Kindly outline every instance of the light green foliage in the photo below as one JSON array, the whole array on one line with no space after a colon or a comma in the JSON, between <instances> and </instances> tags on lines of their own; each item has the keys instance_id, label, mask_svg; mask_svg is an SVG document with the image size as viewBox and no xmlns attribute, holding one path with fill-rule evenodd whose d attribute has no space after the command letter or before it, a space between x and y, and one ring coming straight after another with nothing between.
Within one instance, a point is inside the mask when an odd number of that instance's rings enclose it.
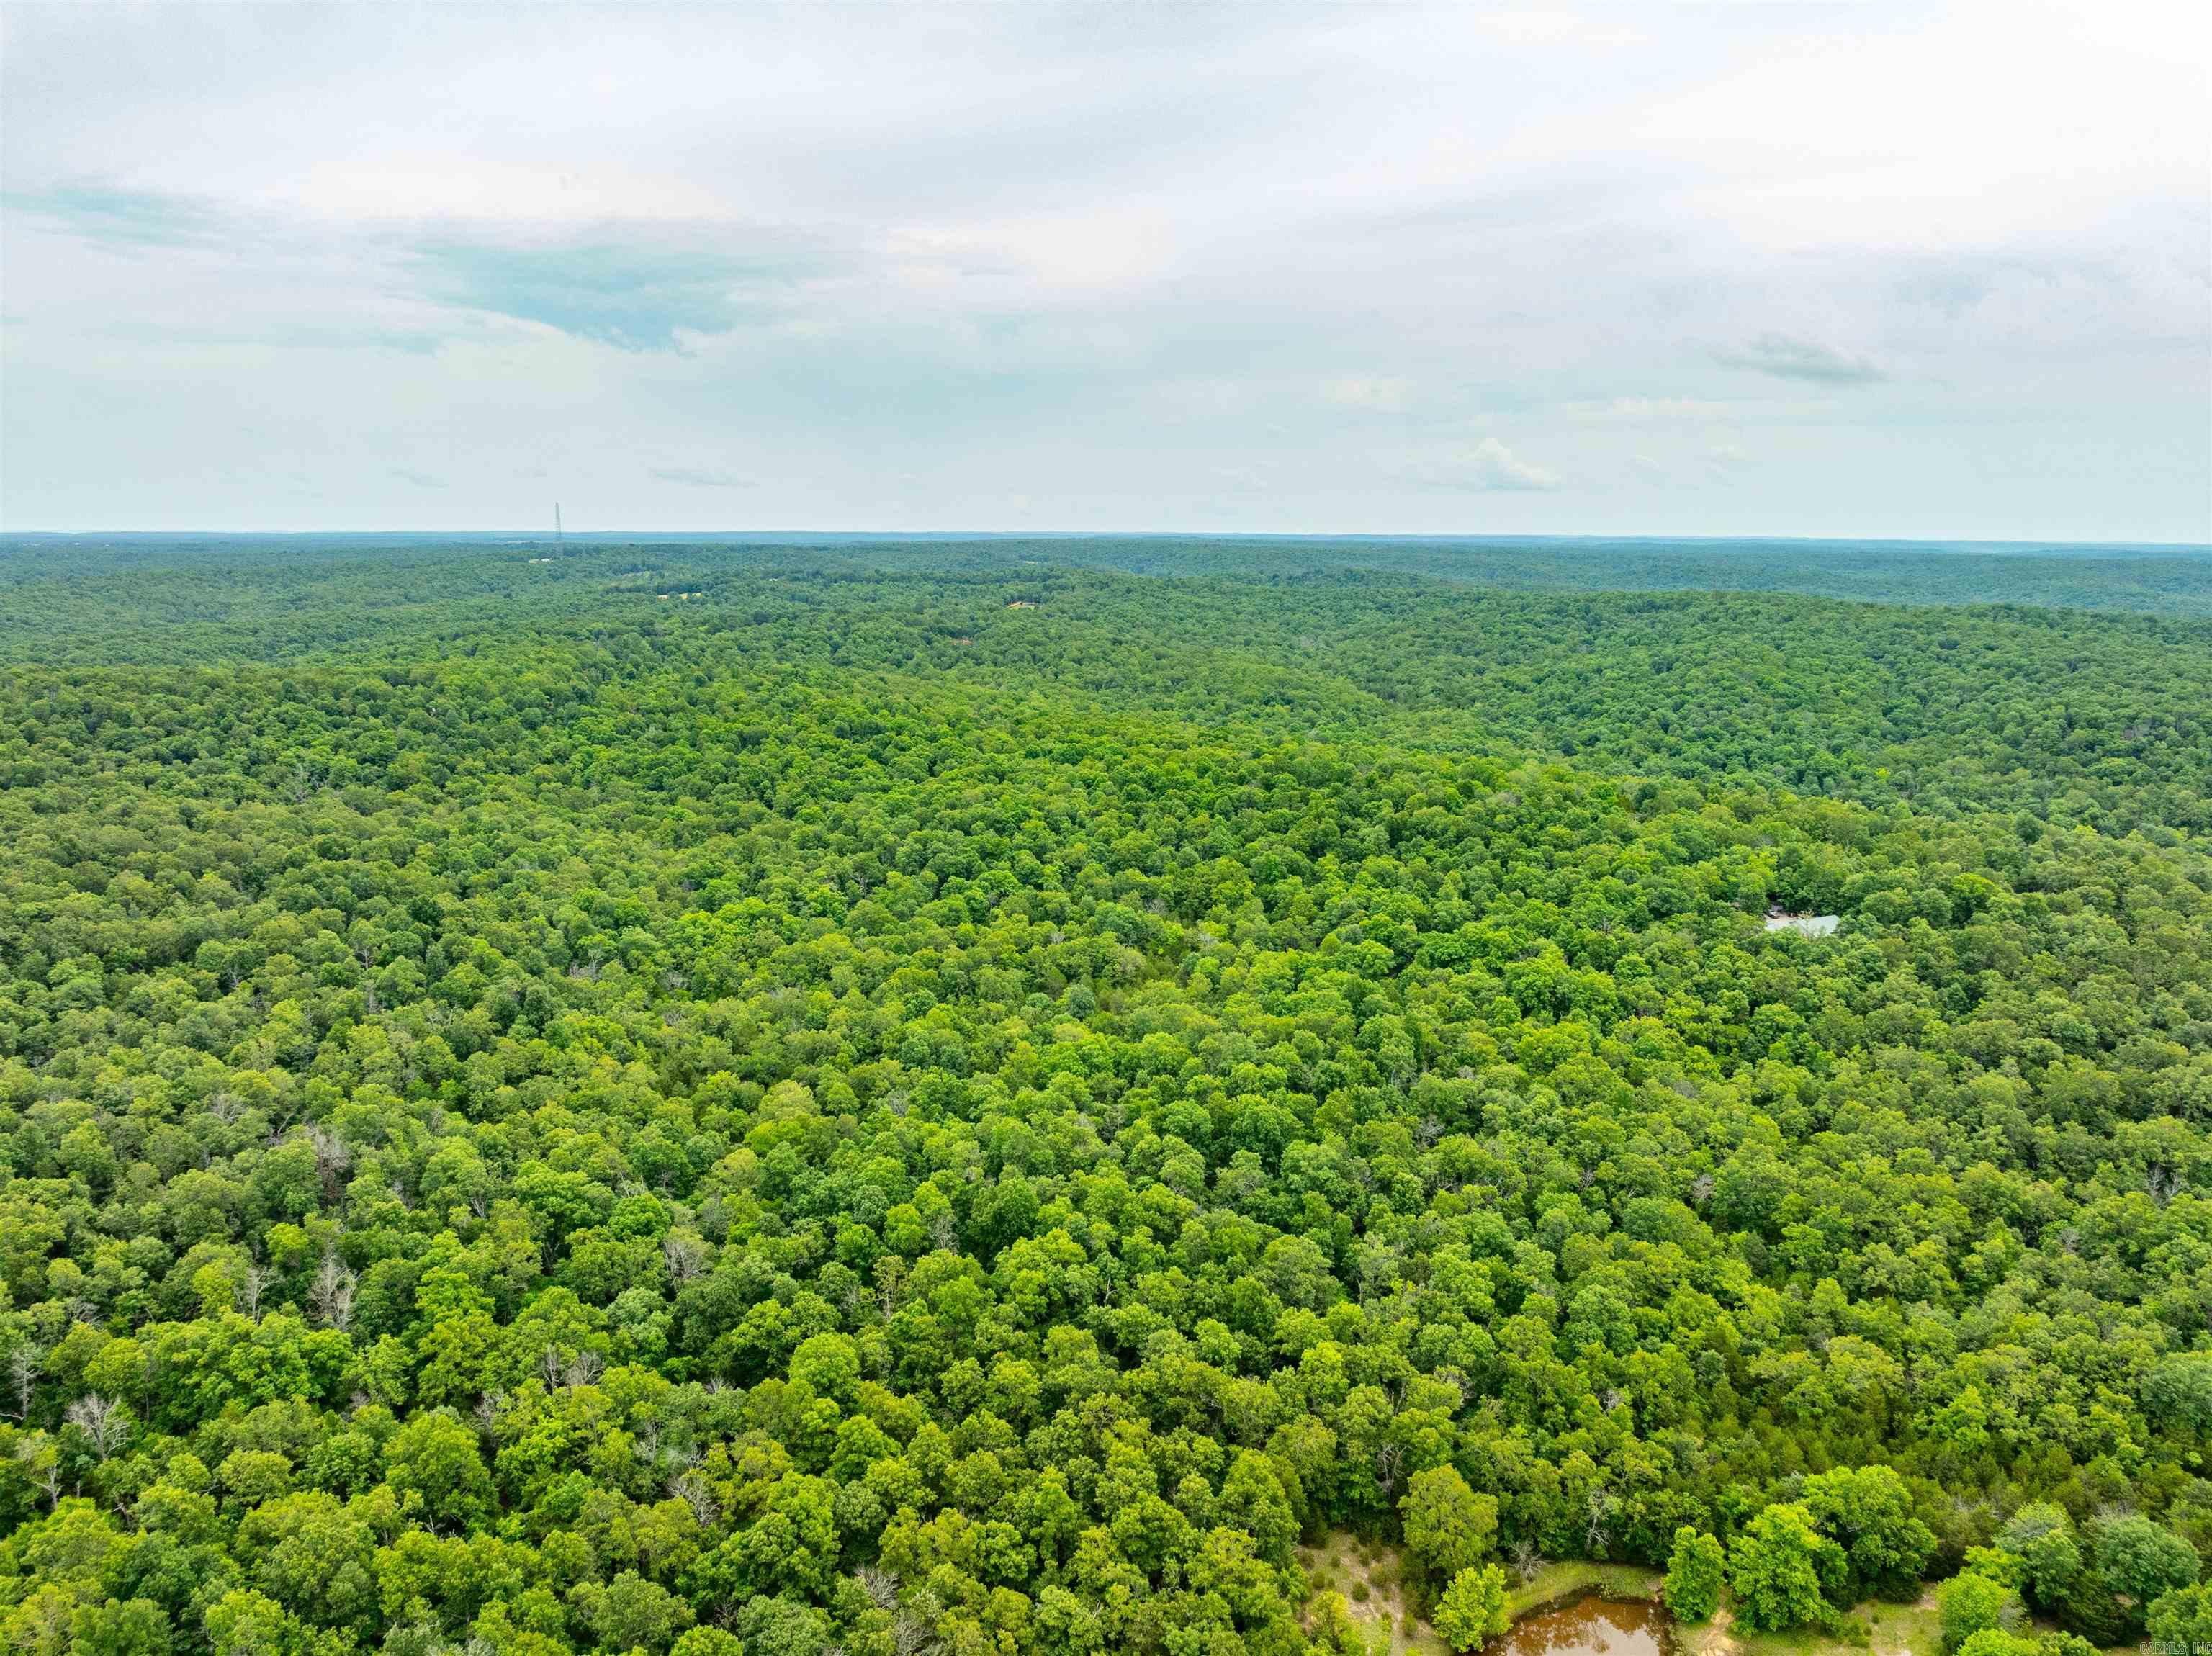
<instances>
[{"instance_id":1,"label":"light green foliage","mask_svg":"<svg viewBox=\"0 0 2212 1656\"><path fill-rule=\"evenodd\" d=\"M393 1433L384 1451L385 1473L390 1487L404 1497L412 1497L434 1522L465 1526L481 1520L488 1512L493 1495L492 1482L483 1462L475 1434L447 1411L419 1413Z\"/></svg>"},{"instance_id":2,"label":"light green foliage","mask_svg":"<svg viewBox=\"0 0 2212 1656\"><path fill-rule=\"evenodd\" d=\"M274 1600L252 1590L234 1590L226 1592L205 1610L204 1623L215 1656L298 1656L307 1645L301 1628Z\"/></svg>"},{"instance_id":3,"label":"light green foliage","mask_svg":"<svg viewBox=\"0 0 2212 1656\"><path fill-rule=\"evenodd\" d=\"M2174 1614L2212 1530L2203 1456L2212 1084L2212 632L2186 617L1873 607L1771 594L1480 591L1441 583L1454 552L1107 548L1160 578L1073 567L1065 546L580 549L545 567L496 547L94 551L65 579L1 547L0 912L0 1638L31 1656L674 1656L1288 1655L1358 1642L1350 1611L1297 1567L1299 1537L1356 1534L1474 1642L1495 1630L1499 1556L1659 1566L1686 1620L1735 1579L1747 1628L1808 1625L1962 1555L2003 1613L2003 1576L2072 1633L2120 1641ZM1612 554L1574 585L1711 573L1693 558ZM1996 578L1948 561L1896 579L1954 597ZM1762 927L1773 906L1842 917L1820 940ZM2037 567L2038 590L2097 591L2103 574ZM1804 585L1800 561L1744 560L1743 578ZM1464 552L1525 585L1538 561Z\"/></svg>"},{"instance_id":4,"label":"light green foliage","mask_svg":"<svg viewBox=\"0 0 2212 1656\"><path fill-rule=\"evenodd\" d=\"M1477 1649L1490 1638L1506 1631L1506 1580L1501 1567L1492 1564L1462 1569L1452 1580L1431 1620L1437 1630L1452 1649L1463 1653Z\"/></svg>"},{"instance_id":5,"label":"light green foliage","mask_svg":"<svg viewBox=\"0 0 2212 1656\"><path fill-rule=\"evenodd\" d=\"M596 1634L600 1647L621 1652L641 1648L653 1652L664 1651L691 1620L690 1611L682 1600L658 1584L632 1571L623 1571L603 1587L595 1583L580 1584L571 1596L578 1610Z\"/></svg>"},{"instance_id":6,"label":"light green foliage","mask_svg":"<svg viewBox=\"0 0 2212 1656\"><path fill-rule=\"evenodd\" d=\"M1840 1602L1852 1604L1870 1592L1893 1598L1914 1597L1924 1565L1936 1549L1936 1537L1914 1513L1912 1498L1897 1471L1887 1465L1840 1469L1807 1479L1802 1499L1820 1531L1843 1546L1849 1568Z\"/></svg>"},{"instance_id":7,"label":"light green foliage","mask_svg":"<svg viewBox=\"0 0 2212 1656\"><path fill-rule=\"evenodd\" d=\"M1739 1618L1752 1631L1770 1631L1827 1623L1832 1613L1824 1593L1832 1586L1840 1586L1844 1569L1841 1549L1816 1531L1811 1513L1801 1504L1778 1504L1767 1506L1735 1538L1729 1549L1729 1585L1735 1595Z\"/></svg>"},{"instance_id":8,"label":"light green foliage","mask_svg":"<svg viewBox=\"0 0 2212 1656\"><path fill-rule=\"evenodd\" d=\"M244 1556L252 1559L255 1584L295 1614L309 1621L340 1625L367 1623L375 1615L378 1596L374 1578L374 1532L331 1495L317 1490L271 1500L244 1517L235 1539Z\"/></svg>"},{"instance_id":9,"label":"light green foliage","mask_svg":"<svg viewBox=\"0 0 2212 1656\"><path fill-rule=\"evenodd\" d=\"M168 1614L160 1604L141 1598L121 1601L111 1598L100 1603L85 1604L75 1612L73 1651L76 1656L169 1656L173 1646L173 1630Z\"/></svg>"},{"instance_id":10,"label":"light green foliage","mask_svg":"<svg viewBox=\"0 0 2212 1656\"><path fill-rule=\"evenodd\" d=\"M2149 1636L2160 1656L2212 1656L2212 1587L2199 1584L2169 1590L2150 1604L2147 1619Z\"/></svg>"},{"instance_id":11,"label":"light green foliage","mask_svg":"<svg viewBox=\"0 0 2212 1656\"><path fill-rule=\"evenodd\" d=\"M1942 1646L1948 1656L1954 1656L1971 1638L1987 1630L2002 1629L2017 1615L2018 1596L2009 1583L1970 1568L1945 1584L1938 1592Z\"/></svg>"},{"instance_id":12,"label":"light green foliage","mask_svg":"<svg viewBox=\"0 0 2212 1656\"><path fill-rule=\"evenodd\" d=\"M1421 1566L1439 1581L1449 1580L1481 1562L1495 1546L1498 1505L1492 1495L1475 1493L1455 1467L1444 1465L1414 1474L1407 1494L1399 1503L1407 1546Z\"/></svg>"},{"instance_id":13,"label":"light green foliage","mask_svg":"<svg viewBox=\"0 0 2212 1656\"><path fill-rule=\"evenodd\" d=\"M1664 1599L1671 1613L1682 1623L1697 1623L1710 1620L1717 1607L1726 1582L1727 1556L1719 1540L1692 1526L1681 1526L1676 1530L1664 1582Z\"/></svg>"},{"instance_id":14,"label":"light green foliage","mask_svg":"<svg viewBox=\"0 0 2212 1656\"><path fill-rule=\"evenodd\" d=\"M2027 1635L1990 1626L1971 1634L1958 1647L1954 1656L2051 1656L2038 1640Z\"/></svg>"},{"instance_id":15,"label":"light green foliage","mask_svg":"<svg viewBox=\"0 0 2212 1656\"><path fill-rule=\"evenodd\" d=\"M699 1627L688 1629L677 1637L670 1656L742 1656L742 1641L726 1629L714 1627Z\"/></svg>"}]
</instances>

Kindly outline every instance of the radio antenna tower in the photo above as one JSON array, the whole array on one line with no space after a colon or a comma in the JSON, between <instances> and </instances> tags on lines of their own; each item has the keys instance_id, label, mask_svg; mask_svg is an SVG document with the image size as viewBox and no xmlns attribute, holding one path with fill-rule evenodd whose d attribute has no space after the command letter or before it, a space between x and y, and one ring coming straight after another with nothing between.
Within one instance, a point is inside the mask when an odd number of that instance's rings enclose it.
<instances>
[{"instance_id":1,"label":"radio antenna tower","mask_svg":"<svg viewBox=\"0 0 2212 1656\"><path fill-rule=\"evenodd\" d=\"M561 509L559 503L556 501L556 548L564 549L565 544L564 533L562 528Z\"/></svg>"}]
</instances>

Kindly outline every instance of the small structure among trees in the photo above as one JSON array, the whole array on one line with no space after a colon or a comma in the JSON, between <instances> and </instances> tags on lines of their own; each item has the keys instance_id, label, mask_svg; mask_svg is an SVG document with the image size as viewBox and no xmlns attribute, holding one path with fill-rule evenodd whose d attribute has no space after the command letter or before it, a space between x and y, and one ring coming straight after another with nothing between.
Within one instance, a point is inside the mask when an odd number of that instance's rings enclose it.
<instances>
[{"instance_id":1,"label":"small structure among trees","mask_svg":"<svg viewBox=\"0 0 2212 1656\"><path fill-rule=\"evenodd\" d=\"M1776 906L1769 910L1765 920L1765 930L1771 932L1784 930L1793 930L1809 938L1821 938L1833 934L1840 925L1840 917L1833 914L1792 914Z\"/></svg>"}]
</instances>

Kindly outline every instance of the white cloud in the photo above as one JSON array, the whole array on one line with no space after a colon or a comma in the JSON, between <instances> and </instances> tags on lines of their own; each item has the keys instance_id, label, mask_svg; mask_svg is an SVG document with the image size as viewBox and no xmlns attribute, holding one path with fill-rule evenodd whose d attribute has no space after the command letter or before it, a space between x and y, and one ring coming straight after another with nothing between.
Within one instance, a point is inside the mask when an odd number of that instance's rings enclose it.
<instances>
[{"instance_id":1,"label":"white cloud","mask_svg":"<svg viewBox=\"0 0 2212 1656\"><path fill-rule=\"evenodd\" d=\"M1437 451L1405 469L1407 479L1432 488L1480 491L1551 491L1562 486L1559 476L1550 469L1526 461L1493 435L1467 444Z\"/></svg>"},{"instance_id":2,"label":"white cloud","mask_svg":"<svg viewBox=\"0 0 2212 1656\"><path fill-rule=\"evenodd\" d=\"M1716 351L1716 360L1727 367L1746 369L1781 379L1824 385L1839 386L1872 384L1888 378L1887 372L1869 359L1819 343L1769 331L1739 347Z\"/></svg>"},{"instance_id":3,"label":"white cloud","mask_svg":"<svg viewBox=\"0 0 2212 1656\"><path fill-rule=\"evenodd\" d=\"M401 150L373 158L343 156L316 161L302 172L292 203L306 218L338 224L388 221L406 226L439 219L530 226L617 221L685 224L732 216L732 204L717 191L674 174L630 170L598 161L558 168L483 159L457 167L450 155Z\"/></svg>"},{"instance_id":4,"label":"white cloud","mask_svg":"<svg viewBox=\"0 0 2212 1656\"><path fill-rule=\"evenodd\" d=\"M1636 424L1698 423L1737 416L1741 411L1739 405L1718 400L1683 397L1661 397L1620 396L1607 399L1569 404L1565 411L1572 417L1583 420Z\"/></svg>"},{"instance_id":5,"label":"white cloud","mask_svg":"<svg viewBox=\"0 0 2212 1656\"><path fill-rule=\"evenodd\" d=\"M1563 9L1529 9L1480 12L1474 18L1479 27L1515 45L1551 46L1565 45L1616 50L1640 44L1646 37L1639 30L1620 24L1599 21L1588 15Z\"/></svg>"},{"instance_id":6,"label":"white cloud","mask_svg":"<svg viewBox=\"0 0 2212 1656\"><path fill-rule=\"evenodd\" d=\"M729 504L637 457L745 455L744 511L778 525L979 527L1001 512L1055 527L1430 530L1462 526L1468 490L1498 529L2206 537L2212 433L2202 5L2113 0L1867 0L1850 7L1650 8L1626 0L1509 8L1270 5L1230 7L732 8L644 3L605 16L564 8L12 7L1 22L0 272L7 291L0 513L10 526L347 524L535 522L535 467L591 522L679 528ZM1721 489L1689 488L1739 434L1758 453ZM426 457L451 482L433 495L391 475ZM253 480L279 475L313 485L276 500ZM1345 457L1389 432L1398 453Z\"/></svg>"},{"instance_id":7,"label":"white cloud","mask_svg":"<svg viewBox=\"0 0 2212 1656\"><path fill-rule=\"evenodd\" d=\"M1391 413L1403 412L1410 404L1412 388L1410 382L1403 378L1384 375L1352 375L1332 379L1322 386L1322 400L1335 406Z\"/></svg>"},{"instance_id":8,"label":"white cloud","mask_svg":"<svg viewBox=\"0 0 2212 1656\"><path fill-rule=\"evenodd\" d=\"M650 476L658 480L691 488L721 489L751 489L758 487L758 480L745 475L706 468L672 466L648 468Z\"/></svg>"},{"instance_id":9,"label":"white cloud","mask_svg":"<svg viewBox=\"0 0 2212 1656\"><path fill-rule=\"evenodd\" d=\"M903 278L926 288L945 291L980 277L1029 284L1040 292L1095 293L1140 286L1168 275L1176 257L1177 232L1158 211L1118 205L1088 212L1046 214L1017 219L983 221L958 225L927 224L900 229L890 239L894 267Z\"/></svg>"}]
</instances>

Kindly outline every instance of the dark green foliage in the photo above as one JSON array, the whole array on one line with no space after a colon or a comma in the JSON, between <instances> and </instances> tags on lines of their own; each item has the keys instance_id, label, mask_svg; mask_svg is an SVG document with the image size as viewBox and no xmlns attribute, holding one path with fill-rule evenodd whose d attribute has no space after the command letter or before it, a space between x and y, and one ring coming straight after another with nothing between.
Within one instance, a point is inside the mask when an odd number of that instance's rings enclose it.
<instances>
[{"instance_id":1,"label":"dark green foliage","mask_svg":"<svg viewBox=\"0 0 2212 1656\"><path fill-rule=\"evenodd\" d=\"M1494 1552L1664 1562L1683 1615L1717 1596L1723 1546L1748 1626L1796 1626L1971 1561L1955 1641L1997 1624L2012 1590L2091 1637L2126 1637L2196 1576L2212 1522L2203 1461L2212 1271L2212 870L2200 846L2208 651L2190 622L1834 606L1795 598L1492 597L1370 575L1170 585L1055 566L891 571L762 556L682 616L588 552L503 635L437 584L460 576L434 549L386 570L397 609L348 608L337 565L279 578L296 615L210 567L133 568L183 665L82 665L129 643L42 586L0 701L0 1617L38 1656L430 1656L477 1639L495 1656L953 1651L1291 1653L1344 1635L1295 1565L1297 1538L1340 1527L1409 1545L1425 1603L1471 1576L1460 1632L1493 1622ZM1798 631L1757 673L1722 634L1748 615ZM1656 718L1703 698L1790 755ZM1772 903L1843 917L1826 940L1762 928Z\"/></svg>"},{"instance_id":2,"label":"dark green foliage","mask_svg":"<svg viewBox=\"0 0 2212 1656\"><path fill-rule=\"evenodd\" d=\"M518 639L781 673L800 663L850 676L884 670L1198 719L1263 741L1288 731L1461 752L1540 751L1654 776L1730 780L1942 811L2003 809L2045 823L2212 828L2212 557L2178 554L2143 563L2084 555L2044 561L2060 602L2116 597L2148 571L2140 616L2020 606L2030 586L1963 557L1825 548L1810 566L1731 551L1671 565L1663 548L1553 549L1516 555L1516 588L1472 592L1453 578L1489 566L1463 548L1430 557L1352 545L1209 549L1186 543L1065 542L570 546L490 543L391 546L282 541L70 548L81 572L59 577L43 543L0 541L0 662L368 662L413 677L426 661ZM284 758L288 786L333 786L378 770L397 731L380 729L360 747L304 746ZM557 718L588 686L550 662L559 683L537 716ZM1820 593L2003 607L1931 609L1841 602ZM108 739L140 744L150 732L125 725Z\"/></svg>"},{"instance_id":3,"label":"dark green foliage","mask_svg":"<svg viewBox=\"0 0 2212 1656\"><path fill-rule=\"evenodd\" d=\"M1997 1546L2021 1559L2021 1581L2025 1591L2039 1608L2053 1611L2065 1604L2072 1595L2081 1572L2082 1556L2075 1529L2065 1509L2051 1501L2037 1501L2021 1507L1997 1537Z\"/></svg>"},{"instance_id":4,"label":"dark green foliage","mask_svg":"<svg viewBox=\"0 0 2212 1656\"><path fill-rule=\"evenodd\" d=\"M2196 1585L2201 1570L2200 1559L2189 1544L2147 1517L2136 1513L2108 1520L2098 1526L2094 1548L2098 1569L2112 1589L2132 1603L2138 1618L2163 1594Z\"/></svg>"},{"instance_id":5,"label":"dark green foliage","mask_svg":"<svg viewBox=\"0 0 2212 1656\"><path fill-rule=\"evenodd\" d=\"M1843 1546L1848 1568L1843 1602L1855 1603L1870 1592L1899 1598L1915 1596L1924 1567L1936 1549L1935 1535L1914 1514L1912 1496L1894 1469L1880 1465L1857 1468L1841 1468L1807 1479L1802 1498L1820 1531Z\"/></svg>"}]
</instances>

